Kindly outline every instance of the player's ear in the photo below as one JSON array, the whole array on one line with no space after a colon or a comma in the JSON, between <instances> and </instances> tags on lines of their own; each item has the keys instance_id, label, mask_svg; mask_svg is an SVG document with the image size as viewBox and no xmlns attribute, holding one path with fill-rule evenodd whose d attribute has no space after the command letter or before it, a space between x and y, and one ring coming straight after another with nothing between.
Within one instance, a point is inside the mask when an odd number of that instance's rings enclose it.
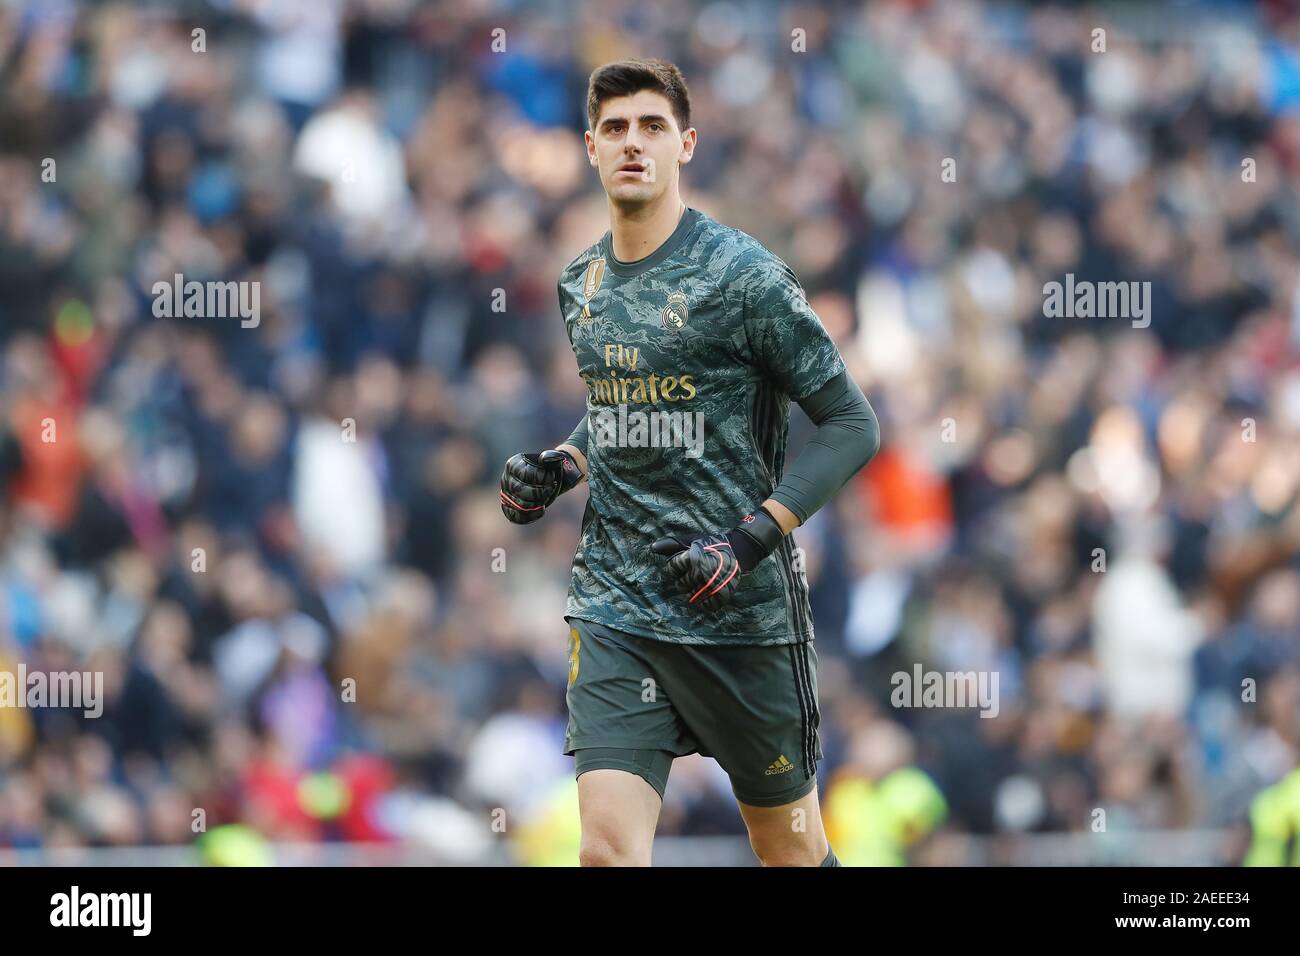
<instances>
[{"instance_id":1,"label":"player's ear","mask_svg":"<svg viewBox=\"0 0 1300 956\"><path fill-rule=\"evenodd\" d=\"M679 164L685 165L691 161L697 141L697 134L695 128L692 127L683 134L682 146L679 156Z\"/></svg>"}]
</instances>

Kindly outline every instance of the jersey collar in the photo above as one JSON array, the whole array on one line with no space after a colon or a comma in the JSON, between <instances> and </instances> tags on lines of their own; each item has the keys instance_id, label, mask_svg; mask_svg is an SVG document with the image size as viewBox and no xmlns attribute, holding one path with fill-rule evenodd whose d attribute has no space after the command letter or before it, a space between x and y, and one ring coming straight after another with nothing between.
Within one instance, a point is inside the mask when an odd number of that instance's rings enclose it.
<instances>
[{"instance_id":1,"label":"jersey collar","mask_svg":"<svg viewBox=\"0 0 1300 956\"><path fill-rule=\"evenodd\" d=\"M612 250L612 231L607 231L602 238L602 252L606 259L609 271L621 277L632 277L639 276L662 262L680 247L701 215L699 211L688 207L674 231L655 251L640 259L632 262L623 262L614 257Z\"/></svg>"}]
</instances>

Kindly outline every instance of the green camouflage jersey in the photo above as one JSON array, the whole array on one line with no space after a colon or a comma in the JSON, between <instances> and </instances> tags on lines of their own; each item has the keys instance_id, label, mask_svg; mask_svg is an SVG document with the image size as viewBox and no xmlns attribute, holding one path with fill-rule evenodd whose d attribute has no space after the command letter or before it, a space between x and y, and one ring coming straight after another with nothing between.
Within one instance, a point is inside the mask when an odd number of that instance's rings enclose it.
<instances>
[{"instance_id":1,"label":"green camouflage jersey","mask_svg":"<svg viewBox=\"0 0 1300 956\"><path fill-rule=\"evenodd\" d=\"M689 208L668 240L646 258L627 264L613 258L610 232L566 266L558 285L561 311L581 375L588 387L588 498L565 614L645 637L686 644L797 644L813 639L807 580L792 536L742 580L732 602L715 612L706 612L673 593L651 543L666 533L688 538L731 528L769 497L780 481L785 461L790 400L806 398L845 369L842 360L789 267L750 236Z\"/></svg>"}]
</instances>

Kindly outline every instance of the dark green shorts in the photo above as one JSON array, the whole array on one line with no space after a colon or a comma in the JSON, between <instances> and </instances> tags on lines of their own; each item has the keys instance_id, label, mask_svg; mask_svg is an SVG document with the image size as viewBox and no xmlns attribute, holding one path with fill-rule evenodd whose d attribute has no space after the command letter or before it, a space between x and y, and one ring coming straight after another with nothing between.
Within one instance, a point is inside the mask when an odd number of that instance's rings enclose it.
<instances>
[{"instance_id":1,"label":"dark green shorts","mask_svg":"<svg viewBox=\"0 0 1300 956\"><path fill-rule=\"evenodd\" d=\"M815 788L816 761L821 758L815 651L811 642L793 645L720 647L676 644L626 634L592 622L570 618L568 713L564 753L576 755L577 773L600 768L622 769L642 775L663 797L672 758L697 752L717 760L729 777L736 799L749 806L777 807L799 799Z\"/></svg>"}]
</instances>

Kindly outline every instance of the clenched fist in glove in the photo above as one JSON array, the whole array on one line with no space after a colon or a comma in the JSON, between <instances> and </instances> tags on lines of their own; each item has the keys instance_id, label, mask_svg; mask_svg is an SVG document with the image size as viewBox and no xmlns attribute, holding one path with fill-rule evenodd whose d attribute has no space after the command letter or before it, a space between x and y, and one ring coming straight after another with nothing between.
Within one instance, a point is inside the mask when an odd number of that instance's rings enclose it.
<instances>
[{"instance_id":1,"label":"clenched fist in glove","mask_svg":"<svg viewBox=\"0 0 1300 956\"><path fill-rule=\"evenodd\" d=\"M561 494L577 485L582 479L583 475L574 457L566 451L549 450L538 453L515 454L506 463L500 483L500 499L503 512L508 520L517 524L531 523L541 517L546 509Z\"/></svg>"},{"instance_id":2,"label":"clenched fist in glove","mask_svg":"<svg viewBox=\"0 0 1300 956\"><path fill-rule=\"evenodd\" d=\"M712 533L686 541L679 537L666 536L654 542L651 549L658 555L667 558L666 574L689 603L708 611L714 611L724 606L739 587L739 576L748 573L780 544L784 533L776 519L763 507L756 512L746 516L737 527L729 531Z\"/></svg>"}]
</instances>

